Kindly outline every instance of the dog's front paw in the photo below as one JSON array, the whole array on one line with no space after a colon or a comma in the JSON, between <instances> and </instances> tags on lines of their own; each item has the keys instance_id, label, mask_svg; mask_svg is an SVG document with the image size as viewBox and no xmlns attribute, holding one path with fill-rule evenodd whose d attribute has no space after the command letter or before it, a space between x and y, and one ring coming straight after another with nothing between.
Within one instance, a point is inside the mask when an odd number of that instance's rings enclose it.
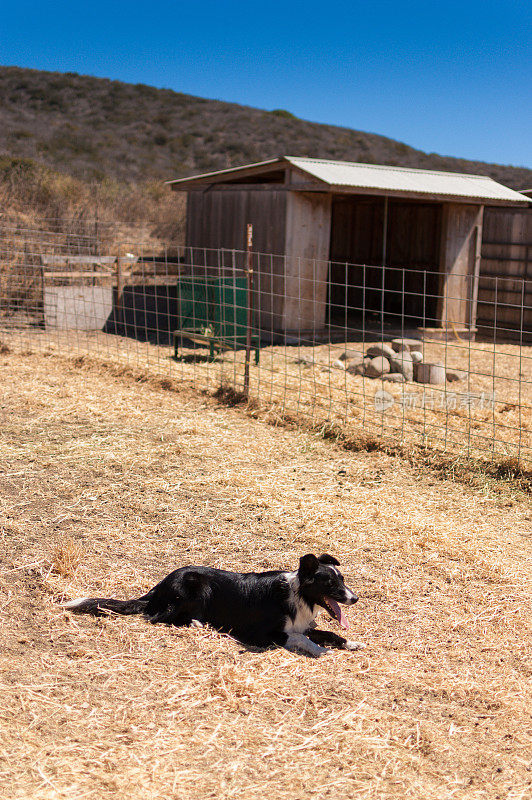
<instances>
[{"instance_id":1,"label":"dog's front paw","mask_svg":"<svg viewBox=\"0 0 532 800\"><path fill-rule=\"evenodd\" d=\"M298 645L294 648L295 652L314 658L318 658L327 654L330 652L330 648L323 647L312 642L308 646L307 644L303 645L303 644Z\"/></svg>"},{"instance_id":2,"label":"dog's front paw","mask_svg":"<svg viewBox=\"0 0 532 800\"><path fill-rule=\"evenodd\" d=\"M198 628L202 628L205 626L199 620L193 619L192 619L190 623L190 627Z\"/></svg>"},{"instance_id":3,"label":"dog's front paw","mask_svg":"<svg viewBox=\"0 0 532 800\"><path fill-rule=\"evenodd\" d=\"M344 649L348 650L353 651L364 649L368 646L365 643L352 640L347 640L344 646Z\"/></svg>"},{"instance_id":4,"label":"dog's front paw","mask_svg":"<svg viewBox=\"0 0 532 800\"><path fill-rule=\"evenodd\" d=\"M306 636L300 633L290 633L284 646L289 651L302 653L308 656L315 657L319 657L329 652L328 648L323 647L312 641Z\"/></svg>"},{"instance_id":5,"label":"dog's front paw","mask_svg":"<svg viewBox=\"0 0 532 800\"><path fill-rule=\"evenodd\" d=\"M306 653L312 657L318 658L331 652L331 648L322 647L318 645L314 645L316 649L314 649L310 652L306 651L301 651Z\"/></svg>"}]
</instances>

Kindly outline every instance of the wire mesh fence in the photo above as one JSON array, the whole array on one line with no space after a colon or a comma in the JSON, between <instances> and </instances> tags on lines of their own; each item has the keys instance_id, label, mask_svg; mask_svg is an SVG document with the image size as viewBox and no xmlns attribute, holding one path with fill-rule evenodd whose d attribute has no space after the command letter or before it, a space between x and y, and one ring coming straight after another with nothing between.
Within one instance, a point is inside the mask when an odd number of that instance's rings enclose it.
<instances>
[{"instance_id":1,"label":"wire mesh fence","mask_svg":"<svg viewBox=\"0 0 532 800\"><path fill-rule=\"evenodd\" d=\"M496 461L529 470L532 465L532 281L501 276L443 275L433 266L425 269L340 263L248 251L184 248L151 250L141 243L125 242L119 247L85 230L39 231L15 225L0 226L0 338L10 349L93 357L142 369L203 390L239 393L260 412L274 419L342 432L348 437L363 437L465 457ZM475 328L478 300L484 304L483 328Z\"/></svg>"}]
</instances>

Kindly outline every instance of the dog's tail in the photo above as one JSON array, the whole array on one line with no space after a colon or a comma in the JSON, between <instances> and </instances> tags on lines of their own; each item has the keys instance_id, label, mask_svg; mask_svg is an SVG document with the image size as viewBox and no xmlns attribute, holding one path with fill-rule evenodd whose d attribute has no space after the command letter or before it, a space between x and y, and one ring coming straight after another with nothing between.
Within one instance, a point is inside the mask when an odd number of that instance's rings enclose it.
<instances>
[{"instance_id":1,"label":"dog's tail","mask_svg":"<svg viewBox=\"0 0 532 800\"><path fill-rule=\"evenodd\" d=\"M62 605L66 609L78 613L83 613L98 616L114 614L127 615L142 614L147 607L149 598L146 595L140 598L131 600L120 600L104 598L82 598L70 601Z\"/></svg>"}]
</instances>

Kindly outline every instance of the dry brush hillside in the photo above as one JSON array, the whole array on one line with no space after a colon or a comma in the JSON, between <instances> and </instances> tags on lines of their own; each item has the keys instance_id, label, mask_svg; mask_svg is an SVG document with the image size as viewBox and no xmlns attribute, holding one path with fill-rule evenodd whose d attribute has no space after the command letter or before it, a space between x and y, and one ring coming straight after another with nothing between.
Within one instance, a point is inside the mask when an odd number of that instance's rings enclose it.
<instances>
[{"instance_id":1,"label":"dry brush hillside","mask_svg":"<svg viewBox=\"0 0 532 800\"><path fill-rule=\"evenodd\" d=\"M282 109L269 111L186 95L170 90L68 73L62 74L11 67L0 67L0 154L35 159L55 169L85 179L117 178L123 181L138 181L173 177L232 166L286 154L485 174L517 189L532 185L532 170L465 160L425 153L400 142L376 134L305 121Z\"/></svg>"}]
</instances>

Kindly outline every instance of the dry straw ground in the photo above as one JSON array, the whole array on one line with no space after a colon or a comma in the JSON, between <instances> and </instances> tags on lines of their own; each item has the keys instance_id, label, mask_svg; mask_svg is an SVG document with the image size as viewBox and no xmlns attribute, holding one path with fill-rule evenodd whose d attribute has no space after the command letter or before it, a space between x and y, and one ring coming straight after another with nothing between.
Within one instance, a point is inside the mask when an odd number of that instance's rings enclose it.
<instances>
[{"instance_id":1,"label":"dry straw ground","mask_svg":"<svg viewBox=\"0 0 532 800\"><path fill-rule=\"evenodd\" d=\"M532 512L528 498L504 484L474 491L382 453L347 452L311 433L272 427L192 393L170 391L154 380L142 383L96 362L39 354L16 354L5 349L0 356L1 455L0 500L1 561L0 796L4 798L115 800L203 798L299 800L306 798L524 800L532 795L532 667L531 640ZM301 552L326 550L337 554L361 602L349 611L353 637L367 641L366 652L332 653L316 661L282 651L252 652L213 632L152 627L138 618L78 618L60 609L59 600L92 593L127 597L143 591L175 566L194 563L240 568L294 567Z\"/></svg>"},{"instance_id":2,"label":"dry straw ground","mask_svg":"<svg viewBox=\"0 0 532 800\"><path fill-rule=\"evenodd\" d=\"M346 349L363 353L368 343L359 340L340 345L261 347L259 365L250 364L250 392L257 414L272 421L293 420L315 429L325 426L351 439L370 438L392 446L422 448L454 457L466 457L532 472L532 348L518 344L457 341L440 342L427 340L422 344L424 360L442 364L461 375L462 380L441 386L425 386L417 383L397 384L356 376L332 366ZM239 390L243 387L244 351L226 351L212 363L207 362L207 349L180 348L181 360L177 363L171 359L172 348L98 332L3 328L0 334L12 347L49 352L93 356L111 363L131 366L202 389L214 390L222 384ZM377 391L385 391L393 404L384 409L374 404Z\"/></svg>"}]
</instances>

